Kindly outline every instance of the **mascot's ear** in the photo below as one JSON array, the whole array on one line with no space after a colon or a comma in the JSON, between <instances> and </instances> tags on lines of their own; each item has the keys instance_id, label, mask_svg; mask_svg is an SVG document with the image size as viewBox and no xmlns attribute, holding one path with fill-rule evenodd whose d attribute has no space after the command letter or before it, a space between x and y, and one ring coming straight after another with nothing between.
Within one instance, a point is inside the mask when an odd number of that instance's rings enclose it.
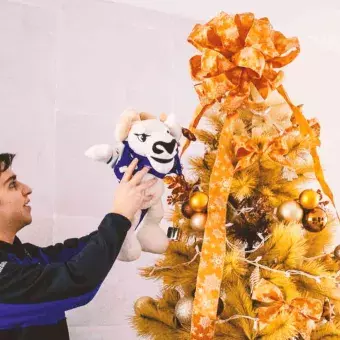
<instances>
[{"instance_id":1,"label":"mascot's ear","mask_svg":"<svg viewBox=\"0 0 340 340\"><path fill-rule=\"evenodd\" d=\"M97 144L92 146L85 151L85 156L96 161L103 162L107 162L113 157L114 153L113 147L108 144Z\"/></svg>"},{"instance_id":2,"label":"mascot's ear","mask_svg":"<svg viewBox=\"0 0 340 340\"><path fill-rule=\"evenodd\" d=\"M119 122L116 126L115 133L115 137L118 142L121 142L125 140L128 136L130 130L133 123L141 120L139 113L132 109L127 109L121 114Z\"/></svg>"},{"instance_id":3,"label":"mascot's ear","mask_svg":"<svg viewBox=\"0 0 340 340\"><path fill-rule=\"evenodd\" d=\"M171 133L175 138L179 142L182 136L182 127L176 122L174 114L170 114L170 115L166 117L167 116L163 114L160 119L163 121L164 119L164 124L168 127Z\"/></svg>"}]
</instances>

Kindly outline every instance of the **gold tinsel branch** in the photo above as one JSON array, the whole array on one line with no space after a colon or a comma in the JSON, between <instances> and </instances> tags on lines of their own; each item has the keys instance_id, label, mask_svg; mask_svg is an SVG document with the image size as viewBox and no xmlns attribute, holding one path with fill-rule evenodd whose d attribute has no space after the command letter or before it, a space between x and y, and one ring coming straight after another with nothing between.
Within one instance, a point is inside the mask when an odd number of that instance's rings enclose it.
<instances>
[{"instance_id":1,"label":"gold tinsel branch","mask_svg":"<svg viewBox=\"0 0 340 340\"><path fill-rule=\"evenodd\" d=\"M162 279L166 288L173 288L181 286L195 286L195 278L197 274L199 261L199 257L194 258L197 254L194 247L189 246L185 243L180 241L171 243L163 257L156 262L155 266L143 268L141 271L142 276L148 279ZM193 260L195 260L188 265L185 265Z\"/></svg>"},{"instance_id":2,"label":"gold tinsel branch","mask_svg":"<svg viewBox=\"0 0 340 340\"><path fill-rule=\"evenodd\" d=\"M313 331L311 336L311 340L336 340L340 339L340 322L334 322L334 321L330 323L326 323L318 327Z\"/></svg>"},{"instance_id":3,"label":"gold tinsel branch","mask_svg":"<svg viewBox=\"0 0 340 340\"><path fill-rule=\"evenodd\" d=\"M298 335L298 331L295 326L295 320L293 316L287 313L282 313L281 315L277 316L273 322L272 322L266 327L261 331L259 333L261 340L287 340L292 338Z\"/></svg>"},{"instance_id":4,"label":"gold tinsel branch","mask_svg":"<svg viewBox=\"0 0 340 340\"><path fill-rule=\"evenodd\" d=\"M279 265L294 268L301 260L301 256L305 255L306 249L305 242L300 224L296 223L285 224L283 223L275 223L272 227L272 234L268 241L260 248L256 251L250 254L248 260L254 260L261 255L261 263L268 265L276 266Z\"/></svg>"},{"instance_id":5,"label":"gold tinsel branch","mask_svg":"<svg viewBox=\"0 0 340 340\"><path fill-rule=\"evenodd\" d=\"M238 281L224 285L223 289L224 293L224 308L223 312L220 316L221 320L230 318L235 315L245 315L250 317L255 318L256 316L251 298L246 288L247 284L244 280L236 280ZM249 320L244 318L240 318L230 321L231 324L237 327L242 330L243 336L247 337L248 339L252 339L255 333L254 325L254 321Z\"/></svg>"},{"instance_id":6,"label":"gold tinsel branch","mask_svg":"<svg viewBox=\"0 0 340 340\"><path fill-rule=\"evenodd\" d=\"M130 322L137 331L137 335L142 337L146 337L150 338L154 340L167 340L180 339L189 340L189 334L180 328L179 329L177 321L174 316L174 308L161 308L162 303L155 301L157 300L150 299L149 301L144 303L141 307L137 308L136 313L130 320ZM163 301L163 305L165 304Z\"/></svg>"}]
</instances>

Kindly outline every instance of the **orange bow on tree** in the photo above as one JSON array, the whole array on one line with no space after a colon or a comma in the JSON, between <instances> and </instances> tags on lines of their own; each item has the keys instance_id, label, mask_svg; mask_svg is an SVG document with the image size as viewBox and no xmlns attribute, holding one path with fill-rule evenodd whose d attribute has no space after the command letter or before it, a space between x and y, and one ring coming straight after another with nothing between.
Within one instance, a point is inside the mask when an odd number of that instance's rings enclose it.
<instances>
[{"instance_id":1,"label":"orange bow on tree","mask_svg":"<svg viewBox=\"0 0 340 340\"><path fill-rule=\"evenodd\" d=\"M255 19L254 13L244 13L233 16L223 12L204 25L197 24L188 38L189 42L201 51L202 55L196 55L190 59L190 66L192 79L199 82L194 86L201 102L190 127L195 128L206 109L216 102L221 102L223 112L230 112L241 106L243 102L249 98L251 82L265 100L271 91L279 87L283 78L283 71L274 71L274 68L280 68L288 64L296 58L300 51L299 43L297 38L286 38L282 33L273 30L268 18ZM189 142L187 142L182 152L188 147Z\"/></svg>"},{"instance_id":2,"label":"orange bow on tree","mask_svg":"<svg viewBox=\"0 0 340 340\"><path fill-rule=\"evenodd\" d=\"M259 329L262 330L277 318L281 313L288 313L294 317L295 323L295 328L297 329L304 340L309 340L312 332L315 326L315 321L320 321L323 311L323 303L319 300L311 298L295 298L288 304L284 299L283 294L279 288L274 284L262 278L255 287L252 295L252 299L264 303L269 304L269 306L259 307L257 312L257 316L259 320Z\"/></svg>"},{"instance_id":3,"label":"orange bow on tree","mask_svg":"<svg viewBox=\"0 0 340 340\"><path fill-rule=\"evenodd\" d=\"M239 171L244 169L250 166L260 159L262 155L267 154L272 160L277 162L284 166L291 166L290 162L284 157L289 150L288 146L284 142L281 136L279 140L278 138L269 139L262 144L263 145L258 145L255 141L247 137L243 136L234 136L233 139L234 149L235 155L237 159L237 163L235 171Z\"/></svg>"}]
</instances>

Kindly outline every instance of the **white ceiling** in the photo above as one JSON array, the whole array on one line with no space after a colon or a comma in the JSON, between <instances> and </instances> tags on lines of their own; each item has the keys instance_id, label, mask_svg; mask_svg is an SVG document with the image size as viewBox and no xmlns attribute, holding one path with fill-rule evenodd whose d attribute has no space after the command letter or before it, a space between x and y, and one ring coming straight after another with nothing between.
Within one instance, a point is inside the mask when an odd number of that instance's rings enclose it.
<instances>
[{"instance_id":1,"label":"white ceiling","mask_svg":"<svg viewBox=\"0 0 340 340\"><path fill-rule=\"evenodd\" d=\"M211 17L215 16L218 12L222 11L234 13L247 12L253 12L258 16L267 16L274 20L278 20L282 19L288 22L290 17L295 12L301 13L305 11L320 9L330 10L331 9L340 9L340 2L337 0L325 0L321 1L315 0L238 0L231 1L225 0L106 0L111 2L123 3L167 13L205 21Z\"/></svg>"},{"instance_id":2,"label":"white ceiling","mask_svg":"<svg viewBox=\"0 0 340 340\"><path fill-rule=\"evenodd\" d=\"M257 18L264 17L268 17L274 28L282 32L287 36L298 36L303 47L304 41L309 40L316 48L320 48L326 52L334 52L340 55L340 43L338 31L340 32L340 0L236 0L232 1L224 0L102 0L108 2L122 3L125 4L169 14L192 19L193 23L206 22L217 14L222 11L232 14L246 12L253 12Z\"/></svg>"}]
</instances>

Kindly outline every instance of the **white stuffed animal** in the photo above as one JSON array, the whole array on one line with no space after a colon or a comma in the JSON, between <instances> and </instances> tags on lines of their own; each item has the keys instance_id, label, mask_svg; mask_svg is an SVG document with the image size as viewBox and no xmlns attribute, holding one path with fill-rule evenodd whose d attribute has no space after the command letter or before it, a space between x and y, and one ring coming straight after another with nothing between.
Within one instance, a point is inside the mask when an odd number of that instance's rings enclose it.
<instances>
[{"instance_id":1,"label":"white stuffed animal","mask_svg":"<svg viewBox=\"0 0 340 340\"><path fill-rule=\"evenodd\" d=\"M182 135L182 127L175 120L174 115L162 115L159 120L154 116L144 112L140 113L130 109L123 112L116 127L115 135L117 143L115 148L107 144L95 144L84 153L89 158L109 164L113 169L118 179L121 180L128 166L135 157L139 159L135 172L146 166L151 166L149 173L144 177L144 181L157 176L158 182L145 194L153 194L154 198L135 215L118 257L122 261L133 261L139 258L142 251L159 254L165 253L169 243L167 236L159 226L164 214L161 198L165 189L162 179L169 173L181 174L182 170L178 154L179 141Z\"/></svg>"}]
</instances>

